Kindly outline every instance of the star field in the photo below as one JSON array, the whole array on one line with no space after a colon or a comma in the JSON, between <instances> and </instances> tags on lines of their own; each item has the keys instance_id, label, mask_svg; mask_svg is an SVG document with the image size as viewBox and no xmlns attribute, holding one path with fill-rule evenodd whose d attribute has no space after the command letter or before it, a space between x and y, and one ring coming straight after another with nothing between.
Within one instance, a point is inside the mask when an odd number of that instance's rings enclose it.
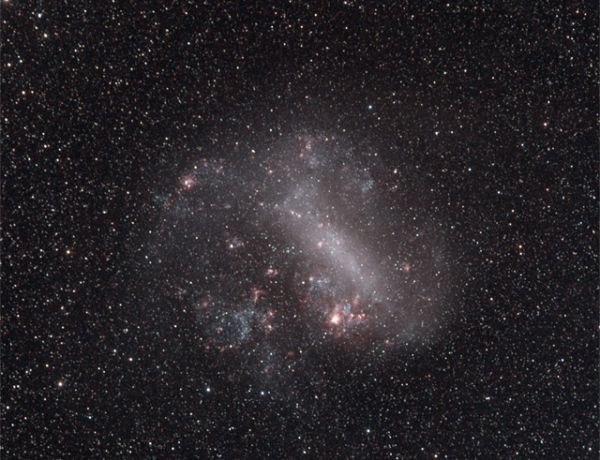
<instances>
[{"instance_id":1,"label":"star field","mask_svg":"<svg viewBox=\"0 0 600 460\"><path fill-rule=\"evenodd\" d=\"M1 413L3 458L365 458L598 458L598 10L586 2L268 2L169 2L162 4L20 2L5 0L0 4L2 47L2 322Z\"/></svg>"}]
</instances>

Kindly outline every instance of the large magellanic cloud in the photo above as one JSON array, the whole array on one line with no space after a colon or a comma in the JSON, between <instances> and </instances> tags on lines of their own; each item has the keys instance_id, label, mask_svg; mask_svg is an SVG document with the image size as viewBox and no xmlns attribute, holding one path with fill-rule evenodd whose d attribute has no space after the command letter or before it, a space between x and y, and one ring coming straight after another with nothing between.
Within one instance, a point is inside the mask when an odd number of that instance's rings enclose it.
<instances>
[{"instance_id":1,"label":"large magellanic cloud","mask_svg":"<svg viewBox=\"0 0 600 460\"><path fill-rule=\"evenodd\" d=\"M403 193L398 176L403 171L383 165L374 151L356 151L351 142L321 133L317 135L296 135L237 161L200 159L185 170L172 193L160 201L163 217L156 231L151 252L159 278L166 287L159 290L169 307L190 314L196 325L199 349L243 353L250 363L264 365L264 353L256 351L270 349L270 357L299 358L306 349L325 353L333 345L357 356L382 347L392 351L429 340L443 325L449 264L444 254L443 238L437 237L434 224L421 216L428 213L417 200L404 208L394 205L397 195Z\"/></svg>"}]
</instances>

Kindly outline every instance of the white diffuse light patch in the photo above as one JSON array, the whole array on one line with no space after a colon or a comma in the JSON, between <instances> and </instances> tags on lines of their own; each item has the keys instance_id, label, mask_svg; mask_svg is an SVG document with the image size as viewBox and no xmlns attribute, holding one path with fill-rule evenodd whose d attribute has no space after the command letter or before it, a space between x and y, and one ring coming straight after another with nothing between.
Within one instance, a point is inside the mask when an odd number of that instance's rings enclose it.
<instances>
[{"instance_id":1,"label":"white diffuse light patch","mask_svg":"<svg viewBox=\"0 0 600 460\"><path fill-rule=\"evenodd\" d=\"M184 310L194 310L202 344L221 350L255 349L259 346L268 346L274 356L299 357L303 348L318 349L332 343L362 343L360 350L424 340L438 330L447 269L440 242L418 201L402 207L397 205L404 189L397 167L386 169L374 154L356 155L349 146L331 137L314 135L295 138L235 161L201 161L178 179L173 197L164 201L164 216L155 247L156 266L171 283Z\"/></svg>"},{"instance_id":2,"label":"white diffuse light patch","mask_svg":"<svg viewBox=\"0 0 600 460\"><path fill-rule=\"evenodd\" d=\"M317 202L304 201L296 206L287 202L282 206L285 225L291 239L297 240L306 256L330 267L335 271L338 282L347 284L364 294L375 294L377 274L375 267L369 259L369 254L367 249L354 241L342 230L335 228L329 213L335 211L320 211ZM300 207L302 211L294 211Z\"/></svg>"},{"instance_id":3,"label":"white diffuse light patch","mask_svg":"<svg viewBox=\"0 0 600 460\"><path fill-rule=\"evenodd\" d=\"M432 256L434 252L439 255L438 241L432 238L428 241L415 241L415 235L420 230L404 226L399 228L389 221L402 217L386 211L390 208L389 198L383 196L377 186L383 184L387 178L374 176L375 167L367 165L374 157L360 159L328 138L312 136L301 141L300 154L294 155L294 149L282 148L279 154L268 159L271 171L276 171L264 186L266 201L270 201L266 217L283 229L283 238L298 260L294 266L297 290L311 312L320 315L320 324L336 338L365 333L371 341L389 344L422 339L436 328L436 300L441 294L441 282L435 278L442 268L441 260ZM435 251L429 251L428 245L433 246Z\"/></svg>"}]
</instances>

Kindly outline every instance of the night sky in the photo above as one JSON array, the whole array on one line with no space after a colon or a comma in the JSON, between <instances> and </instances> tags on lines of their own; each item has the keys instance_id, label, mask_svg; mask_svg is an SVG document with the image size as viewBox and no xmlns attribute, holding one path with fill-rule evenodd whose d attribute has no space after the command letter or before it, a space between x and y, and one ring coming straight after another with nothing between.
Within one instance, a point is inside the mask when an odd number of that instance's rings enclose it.
<instances>
[{"instance_id":1,"label":"night sky","mask_svg":"<svg viewBox=\"0 0 600 460\"><path fill-rule=\"evenodd\" d=\"M596 2L357 2L352 0L324 2L64 2L3 0L1 4L2 154L2 437L1 458L204 458L211 459L598 458L598 14Z\"/></svg>"}]
</instances>

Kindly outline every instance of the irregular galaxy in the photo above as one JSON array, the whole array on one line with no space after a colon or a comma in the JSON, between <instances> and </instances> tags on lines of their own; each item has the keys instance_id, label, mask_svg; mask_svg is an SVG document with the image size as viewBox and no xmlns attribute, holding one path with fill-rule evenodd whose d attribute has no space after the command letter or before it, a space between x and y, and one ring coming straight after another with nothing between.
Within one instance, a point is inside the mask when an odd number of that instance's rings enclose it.
<instances>
[{"instance_id":1,"label":"irregular galaxy","mask_svg":"<svg viewBox=\"0 0 600 460\"><path fill-rule=\"evenodd\" d=\"M388 211L395 195L404 193L398 189L391 193L384 186L389 180L374 151L356 153L350 144L331 135L297 135L266 148L267 155L259 153L247 160L213 163L201 160L181 176L163 207L163 214L151 246L152 261L151 277L170 280L178 291L186 291L176 302L161 299L161 308L194 312L199 340L204 348L235 349L244 346L242 353L251 358L264 346L275 348L311 349L316 353L327 353L332 341L340 341L351 347L352 353L368 353L381 346L396 348L428 340L441 330L450 310L446 301L452 269L444 256L443 237L434 231L430 233L421 224L408 218L407 210L395 209L392 219ZM280 341L294 330L293 339Z\"/></svg>"}]
</instances>

